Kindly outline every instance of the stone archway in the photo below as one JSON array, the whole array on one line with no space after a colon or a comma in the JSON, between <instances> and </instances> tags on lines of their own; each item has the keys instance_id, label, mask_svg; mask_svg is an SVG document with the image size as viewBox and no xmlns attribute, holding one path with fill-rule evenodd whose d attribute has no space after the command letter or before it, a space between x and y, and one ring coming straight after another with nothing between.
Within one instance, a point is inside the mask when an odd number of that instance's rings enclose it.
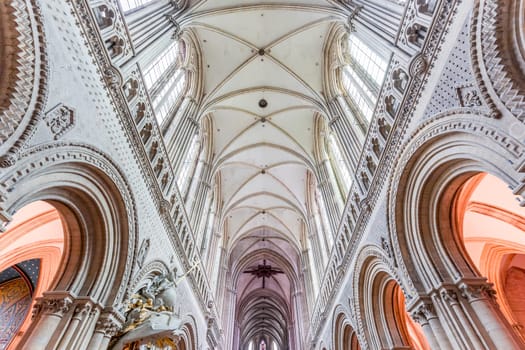
<instances>
[{"instance_id":1,"label":"stone archway","mask_svg":"<svg viewBox=\"0 0 525 350\"><path fill-rule=\"evenodd\" d=\"M519 175L511 165L519 154L520 146L513 148L508 144L518 145L512 137L500 131L482 126L473 118L462 115L440 115L430 122L412 138L400 160L392 182L390 205L390 224L396 257L405 275L411 298L409 308L411 313L422 326L427 337L436 341L436 346L446 349L467 349L520 348L520 342L496 304L492 287L473 265L457 235L457 219L454 206L457 194L468 179L481 172L490 172L516 187ZM435 137L436 128L447 131Z\"/></svg>"},{"instance_id":2,"label":"stone archway","mask_svg":"<svg viewBox=\"0 0 525 350\"><path fill-rule=\"evenodd\" d=\"M377 247L370 245L363 248L359 253L358 262L354 276L354 283L357 287L353 297L356 302L355 307L358 311L361 318L359 328L364 335L367 343L363 348L377 349L406 349L429 350L430 346L420 326L416 324L407 312L404 293L398 281L400 281L388 259Z\"/></svg>"},{"instance_id":3,"label":"stone archway","mask_svg":"<svg viewBox=\"0 0 525 350\"><path fill-rule=\"evenodd\" d=\"M522 291L525 286L525 209L519 205L514 196L505 183L496 177L484 172L469 178L457 193L454 208L456 220L455 227L457 235L465 249L471 264L478 270L480 275L486 277L490 283L494 284L498 304L505 317L522 339L525 339L525 310L522 305L525 301L525 296Z\"/></svg>"},{"instance_id":4,"label":"stone archway","mask_svg":"<svg viewBox=\"0 0 525 350\"><path fill-rule=\"evenodd\" d=\"M347 319L346 315L343 312L337 315L335 320L333 332L334 336L334 341L333 345L335 350L361 350L357 336L356 332Z\"/></svg>"},{"instance_id":5,"label":"stone archway","mask_svg":"<svg viewBox=\"0 0 525 350\"><path fill-rule=\"evenodd\" d=\"M64 224L66 245L64 267L52 288L44 292L42 297L37 299L31 324L21 342L20 349L43 349L50 345L60 347L81 349L106 347L111 337L121 325L123 317L115 308L124 300L135 249L135 214L133 200L119 171L107 158L92 149L88 150L80 147L68 146L67 151L59 148L43 150L21 160L17 166L20 171L12 173L6 178L0 180L7 193L2 204L3 216L8 217L30 203L37 201L46 201L56 208ZM78 162L80 158L89 162ZM29 167L31 171L21 171ZM53 156L45 155L51 151Z\"/></svg>"},{"instance_id":6,"label":"stone archway","mask_svg":"<svg viewBox=\"0 0 525 350\"><path fill-rule=\"evenodd\" d=\"M67 259L65 252L67 243L65 228L59 211L50 204L42 201L36 201L25 206L16 213L4 232L0 236L0 275L4 274L5 278L1 278L0 284L7 288L6 292L16 289L20 295L20 301L29 299L29 304L21 310L17 310L14 318L17 322L17 326L12 325L0 332L5 346L15 350L31 323L31 319L29 310L37 298L42 297L42 293L53 288L56 281L56 277L60 275L63 269L62 261ZM8 305L15 295L11 293L6 293L2 299L4 305ZM27 298L21 298L23 292L27 290ZM9 274L10 269L18 273L18 277L14 274ZM2 309L0 317L6 311Z\"/></svg>"}]
</instances>

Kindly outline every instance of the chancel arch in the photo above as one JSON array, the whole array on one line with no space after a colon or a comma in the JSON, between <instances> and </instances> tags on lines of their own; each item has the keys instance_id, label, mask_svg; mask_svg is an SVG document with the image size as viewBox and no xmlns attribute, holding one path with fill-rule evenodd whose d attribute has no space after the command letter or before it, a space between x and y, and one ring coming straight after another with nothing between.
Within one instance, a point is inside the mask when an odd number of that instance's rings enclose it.
<instances>
[{"instance_id":1,"label":"chancel arch","mask_svg":"<svg viewBox=\"0 0 525 350\"><path fill-rule=\"evenodd\" d=\"M409 146L401 163L406 170L397 172L399 186L394 186L391 214L393 218L392 228L397 234L399 253L410 279L411 286L416 292L409 304L410 312L420 323L425 331L434 335L440 346L446 348L470 348L488 349L506 346L517 349L522 344L498 305L493 288L472 261L479 259L479 252L475 253L476 258L471 258L468 253L468 240L463 241L468 226L461 224L466 212L465 202L469 186L471 192L477 173L491 173L515 187L516 172L510 165L519 152L519 148L509 152L509 148L496 141L503 137L512 144L512 137L502 133L495 135L477 127L476 123L461 115L453 116L448 115L446 120L438 117L412 139L413 144L418 144L417 149ZM453 130L441 135L439 139L433 139L430 135L433 129L454 122L460 125L469 125L476 134L470 134ZM441 336L444 332L455 333L448 340ZM451 318L464 320L456 323ZM490 249L491 244L484 248Z\"/></svg>"}]
</instances>

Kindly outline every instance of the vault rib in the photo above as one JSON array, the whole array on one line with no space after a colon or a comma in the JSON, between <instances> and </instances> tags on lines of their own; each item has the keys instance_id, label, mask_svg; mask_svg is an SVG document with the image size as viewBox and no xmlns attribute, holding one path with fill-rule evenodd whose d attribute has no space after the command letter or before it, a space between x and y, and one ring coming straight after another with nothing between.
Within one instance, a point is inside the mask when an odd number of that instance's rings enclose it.
<instances>
[{"instance_id":1,"label":"vault rib","mask_svg":"<svg viewBox=\"0 0 525 350\"><path fill-rule=\"evenodd\" d=\"M290 11L307 12L328 14L339 18L346 21L347 15L345 12L344 8L336 8L327 6L291 4L283 3L263 3L265 4L242 5L205 10L200 12L192 12L193 8L181 17L181 25L191 25L191 22L197 19L241 12L249 12L265 10L278 11Z\"/></svg>"},{"instance_id":2,"label":"vault rib","mask_svg":"<svg viewBox=\"0 0 525 350\"><path fill-rule=\"evenodd\" d=\"M213 100L206 103L207 104L201 103L199 113L204 114L208 113L214 106L222 101L229 99L233 97L255 92L261 91L265 92L265 91L278 93L285 94L291 96L310 102L314 108L316 108L320 113L324 115L328 115L328 110L326 106L318 101L309 96L303 94L296 91L277 87L269 86L256 86L248 88L240 89L228 92L228 93L221 95Z\"/></svg>"}]
</instances>

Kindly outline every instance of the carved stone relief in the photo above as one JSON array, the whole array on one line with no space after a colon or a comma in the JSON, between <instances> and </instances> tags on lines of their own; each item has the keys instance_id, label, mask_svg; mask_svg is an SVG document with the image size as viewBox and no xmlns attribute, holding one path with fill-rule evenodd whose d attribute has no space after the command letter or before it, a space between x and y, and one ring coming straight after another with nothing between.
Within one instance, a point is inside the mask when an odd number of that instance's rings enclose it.
<instances>
[{"instance_id":1,"label":"carved stone relief","mask_svg":"<svg viewBox=\"0 0 525 350\"><path fill-rule=\"evenodd\" d=\"M75 123L75 113L74 109L65 105L61 103L47 112L43 118L54 137L55 140L61 137L67 132L72 129Z\"/></svg>"}]
</instances>

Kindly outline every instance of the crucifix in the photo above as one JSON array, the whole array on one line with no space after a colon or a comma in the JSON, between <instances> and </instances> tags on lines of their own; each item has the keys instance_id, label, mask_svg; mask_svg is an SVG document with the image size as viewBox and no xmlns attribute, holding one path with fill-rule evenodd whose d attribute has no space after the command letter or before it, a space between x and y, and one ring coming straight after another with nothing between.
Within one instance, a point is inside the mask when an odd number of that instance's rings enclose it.
<instances>
[{"instance_id":1,"label":"crucifix","mask_svg":"<svg viewBox=\"0 0 525 350\"><path fill-rule=\"evenodd\" d=\"M265 288L265 278L269 278L273 275L285 273L282 270L274 268L270 265L266 265L266 260L263 260L263 265L258 265L257 267L251 268L245 271L242 272L245 273L249 273L256 276L258 278L262 278L262 288Z\"/></svg>"}]
</instances>

